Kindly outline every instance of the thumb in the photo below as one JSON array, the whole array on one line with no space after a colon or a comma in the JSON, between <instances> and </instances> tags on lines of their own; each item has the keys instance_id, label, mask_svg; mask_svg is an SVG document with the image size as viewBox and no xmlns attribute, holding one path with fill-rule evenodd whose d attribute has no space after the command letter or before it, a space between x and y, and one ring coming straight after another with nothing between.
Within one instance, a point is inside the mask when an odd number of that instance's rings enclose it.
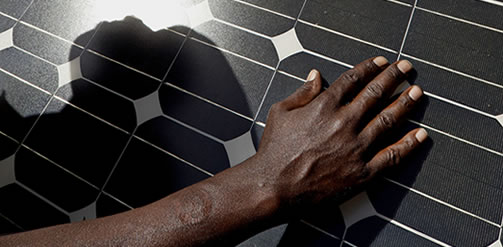
<instances>
[{"instance_id":1,"label":"thumb","mask_svg":"<svg viewBox=\"0 0 503 247\"><path fill-rule=\"evenodd\" d=\"M308 75L306 83L300 87L292 94L283 101L282 104L287 110L290 110L304 106L311 102L314 98L320 94L322 86L322 82L320 72L314 69Z\"/></svg>"}]
</instances>

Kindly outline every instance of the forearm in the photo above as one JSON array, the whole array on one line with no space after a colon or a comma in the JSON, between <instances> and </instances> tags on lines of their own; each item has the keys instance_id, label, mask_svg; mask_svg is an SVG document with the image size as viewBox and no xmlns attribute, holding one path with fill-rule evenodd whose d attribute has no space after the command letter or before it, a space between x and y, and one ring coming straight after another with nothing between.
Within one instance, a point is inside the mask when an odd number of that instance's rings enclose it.
<instances>
[{"instance_id":1,"label":"forearm","mask_svg":"<svg viewBox=\"0 0 503 247\"><path fill-rule=\"evenodd\" d=\"M150 205L112 216L72 224L68 224L7 236L0 238L0 246L36 245L45 246L168 246L232 245L236 244L261 230L279 223L276 213L279 205L273 191L258 180L254 179L253 172L247 167L257 167L250 163L260 162L252 157L239 166L227 170L211 178L186 188Z\"/></svg>"}]
</instances>

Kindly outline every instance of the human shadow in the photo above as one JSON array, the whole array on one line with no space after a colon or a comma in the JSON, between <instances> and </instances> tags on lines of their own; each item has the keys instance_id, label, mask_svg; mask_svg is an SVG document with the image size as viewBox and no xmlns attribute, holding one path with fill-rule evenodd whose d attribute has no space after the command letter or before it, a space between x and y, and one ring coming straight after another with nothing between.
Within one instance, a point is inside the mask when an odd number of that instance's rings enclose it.
<instances>
[{"instance_id":1,"label":"human shadow","mask_svg":"<svg viewBox=\"0 0 503 247\"><path fill-rule=\"evenodd\" d=\"M15 153L15 161L9 169L9 181L0 181L0 187L13 188L14 192L22 189L17 185L23 185L43 201L59 208L52 213L30 213L24 216L26 208L10 209L9 216L26 230L109 215L148 204L230 167L255 152L252 139L253 134L248 132L253 122L230 111L252 118L256 109L251 109L247 100L247 96L226 57L218 50L185 36L190 32L188 27L179 26L154 32L137 18L127 17L122 21L103 22L94 29L80 35L73 43L82 45L94 35L86 50L72 44L67 63L57 65L59 81L55 80L50 88L58 88L42 116L24 114L19 103L24 100L10 97L16 94L7 87L3 87L0 102L0 111L13 122L4 121L2 131L14 135L14 139L23 140L26 131L35 123L21 149ZM34 174L31 166L26 164L35 161L26 159L23 155L32 155L32 150L52 162L40 161L39 174ZM15 150L4 147L5 154L0 160L8 158ZM12 194L3 200L16 200L16 192ZM208 75L209 79L198 81L199 77ZM236 138L240 141L230 148ZM248 141L248 146L239 146ZM49 97L43 96L46 103Z\"/></svg>"}]
</instances>

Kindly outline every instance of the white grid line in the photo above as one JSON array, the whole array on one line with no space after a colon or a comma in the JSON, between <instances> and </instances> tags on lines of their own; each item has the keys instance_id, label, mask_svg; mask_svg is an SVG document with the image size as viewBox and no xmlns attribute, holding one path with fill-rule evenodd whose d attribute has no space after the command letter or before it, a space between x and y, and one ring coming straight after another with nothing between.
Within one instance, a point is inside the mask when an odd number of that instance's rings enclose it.
<instances>
[{"instance_id":1,"label":"white grid line","mask_svg":"<svg viewBox=\"0 0 503 247\"><path fill-rule=\"evenodd\" d=\"M41 200L48 204L55 209L68 216L69 216L70 213L59 206L43 196L38 193L29 187L18 181L16 181L15 184L21 187L25 190L29 192Z\"/></svg>"},{"instance_id":2,"label":"white grid line","mask_svg":"<svg viewBox=\"0 0 503 247\"><path fill-rule=\"evenodd\" d=\"M198 39L194 37L191 37L191 39L195 41L213 48L223 52L243 59L253 63L269 69L272 70L276 69L275 68L271 66L266 64L247 57L245 56L229 50L225 49L209 43Z\"/></svg>"},{"instance_id":3,"label":"white grid line","mask_svg":"<svg viewBox=\"0 0 503 247\"><path fill-rule=\"evenodd\" d=\"M342 238L343 242L342 240L340 244L339 247L343 247L344 242L346 235L348 231L348 227L346 226L343 233Z\"/></svg>"},{"instance_id":4,"label":"white grid line","mask_svg":"<svg viewBox=\"0 0 503 247\"><path fill-rule=\"evenodd\" d=\"M252 121L253 121L253 119L247 116L235 111L217 103L198 95L175 85L167 81L166 80L165 84L180 91L192 96L198 99L217 107L221 109L225 110L234 114L247 120Z\"/></svg>"},{"instance_id":5,"label":"white grid line","mask_svg":"<svg viewBox=\"0 0 503 247\"><path fill-rule=\"evenodd\" d=\"M490 81L462 72L456 70L448 67L431 62L402 52L402 56L405 57L424 63L443 70L471 79L482 82L483 83L488 84L488 85L503 89L503 85L498 84L494 82Z\"/></svg>"},{"instance_id":6,"label":"white grid line","mask_svg":"<svg viewBox=\"0 0 503 247\"><path fill-rule=\"evenodd\" d=\"M90 116L93 117L98 120L126 134L130 134L131 133L117 126L98 116L92 113L91 113L84 109L76 105L65 99L60 97L60 96L55 95L52 97L66 104L67 105L79 110L80 111L83 113L85 113Z\"/></svg>"},{"instance_id":7,"label":"white grid line","mask_svg":"<svg viewBox=\"0 0 503 247\"><path fill-rule=\"evenodd\" d=\"M0 213L0 217L4 219L17 228L19 229L17 230L26 231L24 228L20 226L16 223L6 216Z\"/></svg>"},{"instance_id":8,"label":"white grid line","mask_svg":"<svg viewBox=\"0 0 503 247\"><path fill-rule=\"evenodd\" d=\"M0 15L12 20L17 22L18 20L18 19L11 16L2 12L0 12ZM15 25L14 23L13 27Z\"/></svg>"},{"instance_id":9,"label":"white grid line","mask_svg":"<svg viewBox=\"0 0 503 247\"><path fill-rule=\"evenodd\" d=\"M263 105L274 80L278 72L279 64L280 66L280 62L279 60L274 71L269 81L267 86L260 103L256 113L253 119L253 123L251 127L250 126L250 131L253 127L253 126L256 122L260 113L262 110Z\"/></svg>"},{"instance_id":10,"label":"white grid line","mask_svg":"<svg viewBox=\"0 0 503 247\"><path fill-rule=\"evenodd\" d=\"M266 98L267 98L269 91L276 76L278 72L279 67L281 63L281 59L280 61L279 59L274 69L274 71L270 80L263 95L260 103L256 113L253 119L253 123L250 127L250 131L252 129L261 111ZM299 20L303 10L308 0L304 0L303 4L299 12L292 28L295 30L297 24Z\"/></svg>"},{"instance_id":11,"label":"white grid line","mask_svg":"<svg viewBox=\"0 0 503 247\"><path fill-rule=\"evenodd\" d=\"M166 28L168 29L164 29L178 35L184 37L188 36L187 35L173 29L169 28Z\"/></svg>"},{"instance_id":12,"label":"white grid line","mask_svg":"<svg viewBox=\"0 0 503 247\"><path fill-rule=\"evenodd\" d=\"M278 70L278 74L279 73L288 77L304 82L308 81L307 80L303 78L296 76L282 70Z\"/></svg>"},{"instance_id":13,"label":"white grid line","mask_svg":"<svg viewBox=\"0 0 503 247\"><path fill-rule=\"evenodd\" d=\"M19 142L17 140L12 137L11 137L5 133L1 131L0 130L0 135L5 137L12 141L17 145L19 145Z\"/></svg>"},{"instance_id":14,"label":"white grid line","mask_svg":"<svg viewBox=\"0 0 503 247\"><path fill-rule=\"evenodd\" d=\"M385 1L400 5L410 7L414 6L413 5L406 3L396 0L385 0Z\"/></svg>"},{"instance_id":15,"label":"white grid line","mask_svg":"<svg viewBox=\"0 0 503 247\"><path fill-rule=\"evenodd\" d=\"M86 49L86 51L87 51L94 54L107 60L115 63L131 70L143 75L159 82L162 82L162 80L158 78L147 73L132 67L128 65L113 59L106 56L96 51L90 49Z\"/></svg>"},{"instance_id":16,"label":"white grid line","mask_svg":"<svg viewBox=\"0 0 503 247\"><path fill-rule=\"evenodd\" d=\"M322 58L323 59L337 64L347 68L350 69L354 67L353 65L343 62L333 58L327 56L307 49L302 50L306 53L316 57Z\"/></svg>"},{"instance_id":17,"label":"white grid line","mask_svg":"<svg viewBox=\"0 0 503 247\"><path fill-rule=\"evenodd\" d=\"M269 36L247 28L243 27L240 26L215 17L214 20L221 23L237 29L240 30L244 31L251 34L268 40L271 40L271 37Z\"/></svg>"},{"instance_id":18,"label":"white grid line","mask_svg":"<svg viewBox=\"0 0 503 247\"><path fill-rule=\"evenodd\" d=\"M342 244L342 240L341 238L326 231L310 223L305 220L300 220L300 222L320 232L335 239L340 240L341 240L341 244Z\"/></svg>"},{"instance_id":19,"label":"white grid line","mask_svg":"<svg viewBox=\"0 0 503 247\"><path fill-rule=\"evenodd\" d=\"M162 82L166 81L167 78L179 56L182 50L185 46L186 42L187 42L192 31L192 29L191 29L186 36L183 36L184 38L177 51L166 71L156 91L160 91L159 90L162 86L163 83Z\"/></svg>"},{"instance_id":20,"label":"white grid line","mask_svg":"<svg viewBox=\"0 0 503 247\"><path fill-rule=\"evenodd\" d=\"M240 0L233 0L236 2L253 7L270 13L286 18L292 20L296 20L295 18L278 12L271 10L268 9L251 3Z\"/></svg>"},{"instance_id":21,"label":"white grid line","mask_svg":"<svg viewBox=\"0 0 503 247\"><path fill-rule=\"evenodd\" d=\"M50 96L52 94L46 90L40 87L35 84L28 81L6 70L0 67L0 72L2 72L15 79L23 83L40 91Z\"/></svg>"},{"instance_id":22,"label":"white grid line","mask_svg":"<svg viewBox=\"0 0 503 247\"><path fill-rule=\"evenodd\" d=\"M76 46L79 48L84 49L84 47L71 41L65 39L57 35L45 30L31 24L23 21L19 21L19 23L20 23L38 31L39 31L50 36L65 42L66 43Z\"/></svg>"},{"instance_id":23,"label":"white grid line","mask_svg":"<svg viewBox=\"0 0 503 247\"><path fill-rule=\"evenodd\" d=\"M122 158L126 151L129 146L130 143L134 137L133 133L137 130L138 126L136 126L132 133L128 136L128 139L125 145L109 173L105 181L101 187L99 188L99 192L95 199L95 202L98 201L103 192L111 178L118 165L122 159Z\"/></svg>"},{"instance_id":24,"label":"white grid line","mask_svg":"<svg viewBox=\"0 0 503 247\"><path fill-rule=\"evenodd\" d=\"M347 240L345 240L342 242L352 247L359 247L357 246L356 245L351 243L352 242L348 242Z\"/></svg>"},{"instance_id":25,"label":"white grid line","mask_svg":"<svg viewBox=\"0 0 503 247\"><path fill-rule=\"evenodd\" d=\"M323 26L318 24L314 24L304 20L299 20L299 22L318 29L335 34L342 37L349 39L374 47L378 48L382 50L387 51L391 53L397 54L397 51L387 47L374 43L358 38L354 36L349 35Z\"/></svg>"},{"instance_id":26,"label":"white grid line","mask_svg":"<svg viewBox=\"0 0 503 247\"><path fill-rule=\"evenodd\" d=\"M85 183L91 187L97 190L99 190L99 187L96 186L90 182L71 171L64 167L53 161L47 157L36 151L30 147L25 144L22 144L21 146L32 152L36 155L62 170L68 174Z\"/></svg>"},{"instance_id":27,"label":"white grid line","mask_svg":"<svg viewBox=\"0 0 503 247\"><path fill-rule=\"evenodd\" d=\"M445 102L456 106L462 108L479 114L490 118L496 119L497 117L497 116L490 114L474 108L458 102L439 96L436 95L429 92L424 92L424 94L428 96Z\"/></svg>"},{"instance_id":28,"label":"white grid line","mask_svg":"<svg viewBox=\"0 0 503 247\"><path fill-rule=\"evenodd\" d=\"M162 116L186 128L203 136L216 142L220 144L224 144L225 142L214 136L210 134L200 130L186 123L175 118L171 117L166 114L163 113ZM249 123L252 124L252 122Z\"/></svg>"},{"instance_id":29,"label":"white grid line","mask_svg":"<svg viewBox=\"0 0 503 247\"><path fill-rule=\"evenodd\" d=\"M56 67L58 66L58 65L50 61L35 54L25 49L14 44L12 47L31 56L32 56L47 63Z\"/></svg>"},{"instance_id":30,"label":"white grid line","mask_svg":"<svg viewBox=\"0 0 503 247\"><path fill-rule=\"evenodd\" d=\"M29 129L26 133L24 137L20 142L18 147L15 153L16 153L20 150L22 146L28 138L31 133L47 109L54 99L54 94L50 94L50 96L48 100L38 116L37 116L35 120L32 124Z\"/></svg>"},{"instance_id":31,"label":"white grid line","mask_svg":"<svg viewBox=\"0 0 503 247\"><path fill-rule=\"evenodd\" d=\"M479 0L479 1L491 4L498 6L499 6L503 7L503 2L498 1L494 0Z\"/></svg>"},{"instance_id":32,"label":"white grid line","mask_svg":"<svg viewBox=\"0 0 503 247\"><path fill-rule=\"evenodd\" d=\"M430 195L413 188L407 186L403 184L388 178L383 177L383 179L403 188L422 196L433 201L450 208L462 213L470 216L491 225L496 227L500 227L500 225L468 211L460 208L449 203L434 197Z\"/></svg>"},{"instance_id":33,"label":"white grid line","mask_svg":"<svg viewBox=\"0 0 503 247\"><path fill-rule=\"evenodd\" d=\"M93 85L102 89L113 94L126 100L130 102L134 103L134 100L120 93L110 89L100 84L89 79L84 76L80 79L82 79Z\"/></svg>"},{"instance_id":34,"label":"white grid line","mask_svg":"<svg viewBox=\"0 0 503 247\"><path fill-rule=\"evenodd\" d=\"M503 30L485 25L481 24L471 21L456 17L439 12L431 10L421 7L417 6L419 7L415 7L419 10L433 14L439 16L443 17L460 22L468 24L475 26L492 31L499 33L503 33Z\"/></svg>"},{"instance_id":35,"label":"white grid line","mask_svg":"<svg viewBox=\"0 0 503 247\"><path fill-rule=\"evenodd\" d=\"M212 177L215 175L210 172L205 170L196 165L195 165L188 161L156 145L138 136L134 135L134 137L149 145L166 154L180 161L185 164L189 165L191 167Z\"/></svg>"},{"instance_id":36,"label":"white grid line","mask_svg":"<svg viewBox=\"0 0 503 247\"><path fill-rule=\"evenodd\" d=\"M403 51L403 49L405 45L410 28L414 15L418 0L415 0L411 12L408 22L403 38L400 48L399 53L398 51L397 61L399 61Z\"/></svg>"},{"instance_id":37,"label":"white grid line","mask_svg":"<svg viewBox=\"0 0 503 247\"><path fill-rule=\"evenodd\" d=\"M104 191L101 193L109 197L126 207L130 209L130 210L135 208L131 206L114 196L109 193L105 191Z\"/></svg>"},{"instance_id":38,"label":"white grid line","mask_svg":"<svg viewBox=\"0 0 503 247\"><path fill-rule=\"evenodd\" d=\"M499 152L483 146L464 139L453 135L451 134L432 127L428 125L409 119L408 120L408 121L415 124L425 128L436 132L449 137L465 143L473 146L483 150L503 157L503 153Z\"/></svg>"},{"instance_id":39,"label":"white grid line","mask_svg":"<svg viewBox=\"0 0 503 247\"><path fill-rule=\"evenodd\" d=\"M415 234L425 239L442 246L448 247L451 246L447 244L430 236L419 231L415 229L397 221L389 218L383 215L378 213L378 215L377 216L384 220L405 230Z\"/></svg>"},{"instance_id":40,"label":"white grid line","mask_svg":"<svg viewBox=\"0 0 503 247\"><path fill-rule=\"evenodd\" d=\"M16 25L17 27L17 25L24 16L28 10L32 5L34 2L34 0L31 0L30 3L24 10L17 21L13 26L12 28L14 28Z\"/></svg>"}]
</instances>

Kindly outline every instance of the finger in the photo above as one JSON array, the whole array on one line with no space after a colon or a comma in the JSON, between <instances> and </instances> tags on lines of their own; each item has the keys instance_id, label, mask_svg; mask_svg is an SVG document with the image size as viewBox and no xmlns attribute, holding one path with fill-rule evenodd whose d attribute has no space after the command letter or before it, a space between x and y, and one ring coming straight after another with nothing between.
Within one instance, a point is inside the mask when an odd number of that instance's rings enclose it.
<instances>
[{"instance_id":1,"label":"finger","mask_svg":"<svg viewBox=\"0 0 503 247\"><path fill-rule=\"evenodd\" d=\"M313 69L309 74L306 83L300 87L292 94L280 103L285 110L290 110L304 106L311 102L314 98L320 94L322 86L322 82L320 73L316 70Z\"/></svg>"},{"instance_id":2,"label":"finger","mask_svg":"<svg viewBox=\"0 0 503 247\"><path fill-rule=\"evenodd\" d=\"M349 110L355 114L357 114L355 119L359 119L378 104L381 100L389 98L396 88L405 78L408 72L412 70L412 64L406 60L402 60L389 66L367 85L358 95L349 106Z\"/></svg>"},{"instance_id":3,"label":"finger","mask_svg":"<svg viewBox=\"0 0 503 247\"><path fill-rule=\"evenodd\" d=\"M396 143L386 148L375 155L367 164L370 174L374 174L383 169L391 166L398 165L403 158L405 157L421 143L425 141L428 135L426 131L422 127L411 131L407 134L400 140Z\"/></svg>"},{"instance_id":4,"label":"finger","mask_svg":"<svg viewBox=\"0 0 503 247\"><path fill-rule=\"evenodd\" d=\"M352 100L353 98L358 92L360 90L377 75L385 69L389 64L387 59L381 56L377 57L371 58L364 61L343 73L324 93L327 101L332 102L337 106L341 105L348 101Z\"/></svg>"},{"instance_id":5,"label":"finger","mask_svg":"<svg viewBox=\"0 0 503 247\"><path fill-rule=\"evenodd\" d=\"M386 131L394 127L414 106L423 94L422 90L417 86L413 86L403 92L398 99L397 99L380 113L364 128L360 134L360 138L368 145L372 144L378 137L380 135Z\"/></svg>"}]
</instances>

